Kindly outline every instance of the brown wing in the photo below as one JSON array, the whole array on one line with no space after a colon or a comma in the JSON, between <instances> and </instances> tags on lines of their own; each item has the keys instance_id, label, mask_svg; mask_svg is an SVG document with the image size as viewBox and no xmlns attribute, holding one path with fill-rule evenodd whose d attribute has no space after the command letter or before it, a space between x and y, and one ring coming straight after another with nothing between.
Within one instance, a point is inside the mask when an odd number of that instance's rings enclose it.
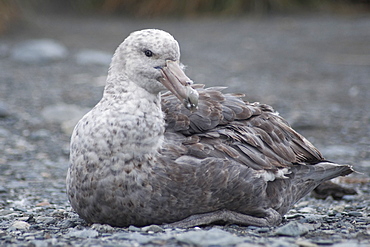
<instances>
[{"instance_id":1,"label":"brown wing","mask_svg":"<svg viewBox=\"0 0 370 247\"><path fill-rule=\"evenodd\" d=\"M285 167L294 164L302 163L314 164L324 159L319 151L306 139L291 128L286 121L277 114L270 106L262 104L245 102L240 99L243 95L225 94L221 92L223 88L209 88L204 90L202 86L196 85L199 95L198 111L192 112L188 111L177 98L168 92L162 96L162 108L166 116L167 127L166 132L167 140L179 139L185 149L180 153L200 158L210 157L231 159L255 169L269 169L274 170L279 167Z\"/></svg>"}]
</instances>

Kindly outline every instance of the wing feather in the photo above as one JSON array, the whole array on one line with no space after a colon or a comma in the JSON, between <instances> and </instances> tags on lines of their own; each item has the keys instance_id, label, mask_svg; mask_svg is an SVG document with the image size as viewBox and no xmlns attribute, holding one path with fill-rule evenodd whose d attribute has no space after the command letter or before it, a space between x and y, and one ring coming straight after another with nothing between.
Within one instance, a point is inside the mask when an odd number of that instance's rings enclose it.
<instances>
[{"instance_id":1,"label":"wing feather","mask_svg":"<svg viewBox=\"0 0 370 247\"><path fill-rule=\"evenodd\" d=\"M257 170L263 169L274 170L280 167L286 167L294 164L305 163L314 164L324 160L320 152L306 139L291 128L288 123L275 112L271 106L258 103L247 103L240 98L245 95L237 94L222 94L223 87L216 87L204 89L204 85L194 85L199 94L199 103L197 111L189 112L175 96L170 93L162 94L162 109L166 116L167 127L166 132L172 132L183 137L182 141L172 145L180 145L183 149L176 148L178 155L187 155L197 158L205 158L209 157L230 159Z\"/></svg>"}]
</instances>

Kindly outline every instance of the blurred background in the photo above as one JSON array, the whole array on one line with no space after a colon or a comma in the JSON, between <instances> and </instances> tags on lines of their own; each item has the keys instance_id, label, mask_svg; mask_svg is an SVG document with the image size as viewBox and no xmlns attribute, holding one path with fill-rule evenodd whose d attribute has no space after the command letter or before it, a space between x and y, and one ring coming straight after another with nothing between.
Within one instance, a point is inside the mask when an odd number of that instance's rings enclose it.
<instances>
[{"instance_id":1,"label":"blurred background","mask_svg":"<svg viewBox=\"0 0 370 247\"><path fill-rule=\"evenodd\" d=\"M164 17L179 18L189 18L209 16L239 16L254 15L289 14L306 13L311 12L348 14L369 13L370 9L370 0L64 0L56 0L52 1L44 0L0 0L0 32L3 32L11 27L15 22L29 17L33 15L49 13L68 14L66 13L83 14L96 14L110 16L120 16L140 18Z\"/></svg>"}]
</instances>

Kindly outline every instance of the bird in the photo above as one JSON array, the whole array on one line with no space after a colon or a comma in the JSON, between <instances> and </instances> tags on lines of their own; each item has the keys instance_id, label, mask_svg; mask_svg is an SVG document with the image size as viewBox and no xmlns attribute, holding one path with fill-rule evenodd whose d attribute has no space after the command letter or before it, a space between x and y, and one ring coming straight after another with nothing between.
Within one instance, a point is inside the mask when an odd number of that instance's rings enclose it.
<instances>
[{"instance_id":1,"label":"bird","mask_svg":"<svg viewBox=\"0 0 370 247\"><path fill-rule=\"evenodd\" d=\"M92 110L82 117L73 130L70 146L70 159L66 182L66 190L71 206L80 217L89 223L100 223L118 227L156 225L184 228L221 223L272 227L280 224L285 214L302 198L322 183L336 177L348 175L354 171L351 165L336 163L326 160L317 148L295 130L270 106L262 103L244 101L242 93L223 93L225 87L206 87L202 84L195 84L185 73L180 58L179 44L170 33L158 29L146 29L132 32L118 47L112 57L102 98Z\"/></svg>"}]
</instances>

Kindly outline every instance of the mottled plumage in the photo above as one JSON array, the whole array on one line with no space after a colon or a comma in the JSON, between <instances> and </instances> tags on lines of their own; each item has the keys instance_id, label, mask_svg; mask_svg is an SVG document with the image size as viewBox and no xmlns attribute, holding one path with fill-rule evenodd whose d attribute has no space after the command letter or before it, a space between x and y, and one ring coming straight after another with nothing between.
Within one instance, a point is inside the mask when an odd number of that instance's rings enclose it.
<instances>
[{"instance_id":1,"label":"mottled plumage","mask_svg":"<svg viewBox=\"0 0 370 247\"><path fill-rule=\"evenodd\" d=\"M223 94L223 87L205 88L201 85L193 85L182 71L179 62L180 56L179 47L175 39L164 31L150 29L132 33L118 48L112 60L103 97L101 101L79 121L72 135L70 166L67 177L67 192L72 206L81 217L89 222L110 224L116 226L159 224L181 227L188 227L221 221L246 225L271 226L279 224L283 215L301 198L324 181L353 172L348 165L338 165L325 160L317 149L306 139L295 131L268 105L244 102L239 94ZM167 87L171 92L160 94Z\"/></svg>"}]
</instances>

